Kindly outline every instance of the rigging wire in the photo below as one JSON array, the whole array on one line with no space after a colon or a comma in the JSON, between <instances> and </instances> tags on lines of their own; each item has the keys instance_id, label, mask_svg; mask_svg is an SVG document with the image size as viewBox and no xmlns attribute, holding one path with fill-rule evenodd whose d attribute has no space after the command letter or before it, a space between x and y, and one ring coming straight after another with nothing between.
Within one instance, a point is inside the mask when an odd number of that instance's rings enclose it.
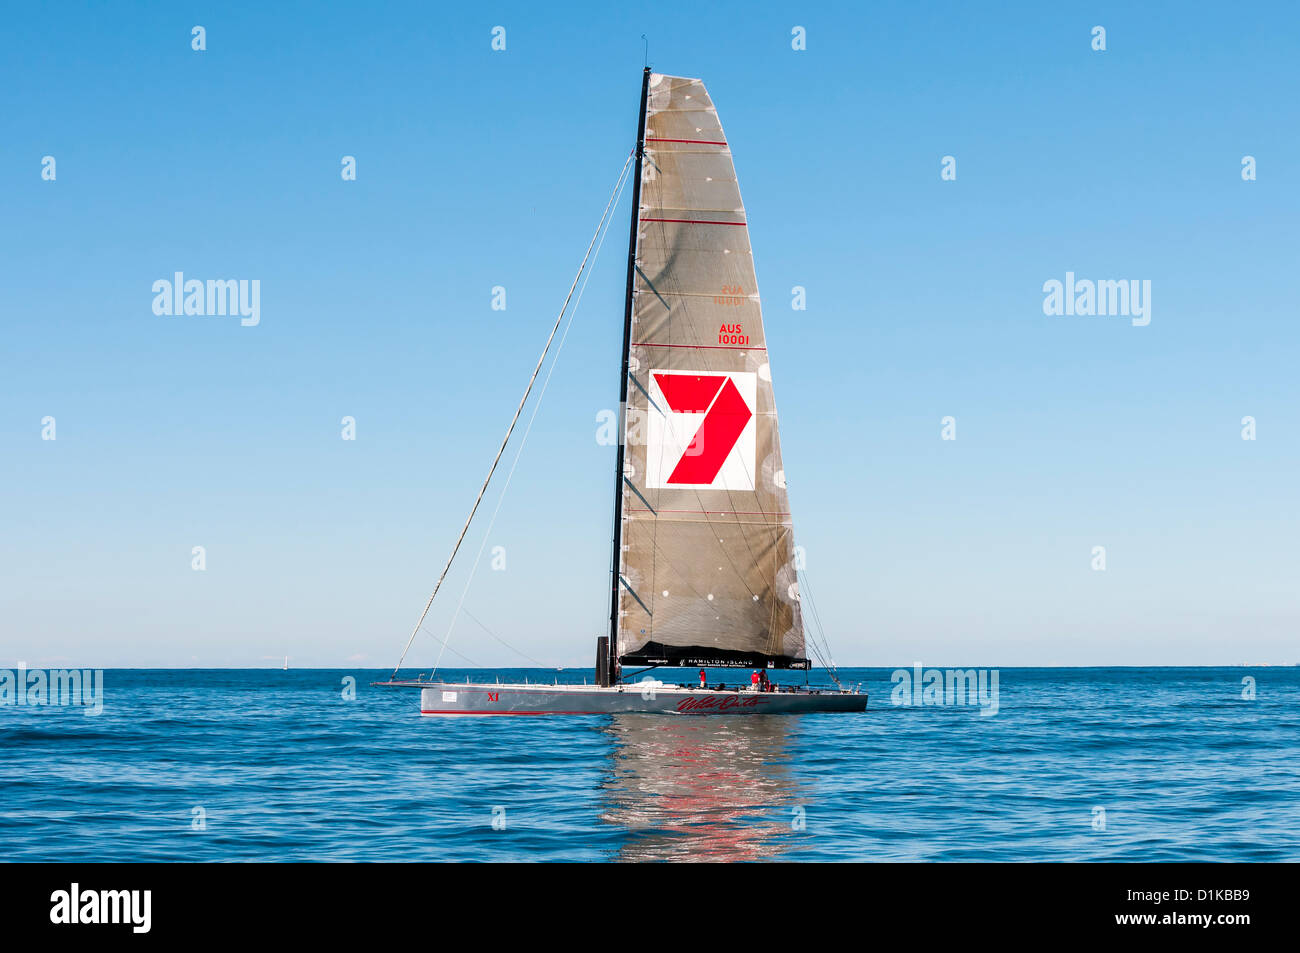
<instances>
[{"instance_id":1,"label":"rigging wire","mask_svg":"<svg viewBox=\"0 0 1300 953\"><path fill-rule=\"evenodd\" d=\"M816 606L815 597L812 591L808 572L805 568L801 573L802 579L802 589L807 591L809 605L811 609L811 620L814 625L812 646L816 649L820 648L819 657L824 652L825 660L821 663L837 686L842 687L833 659L828 640Z\"/></svg>"},{"instance_id":2,"label":"rigging wire","mask_svg":"<svg viewBox=\"0 0 1300 953\"><path fill-rule=\"evenodd\" d=\"M466 656L462 653L454 649L448 649L454 654L468 664L470 668L483 668L480 664L474 660ZM438 637L428 629L422 627L423 632L433 638ZM423 673L421 673L420 678L423 679Z\"/></svg>"},{"instance_id":3,"label":"rigging wire","mask_svg":"<svg viewBox=\"0 0 1300 953\"><path fill-rule=\"evenodd\" d=\"M459 615L464 610L464 604L513 477L536 419L576 315L608 232L609 218L601 220L604 224L603 230L598 230L599 239L592 260L593 267L587 270L563 331L529 419L482 539L473 564L442 642L443 648L447 645ZM551 667L537 661L489 631L493 637L516 653L542 667ZM616 186L613 201L615 206L625 184L625 176L628 166L627 162ZM441 660L441 649L432 671L436 672Z\"/></svg>"},{"instance_id":4,"label":"rigging wire","mask_svg":"<svg viewBox=\"0 0 1300 953\"><path fill-rule=\"evenodd\" d=\"M555 668L528 655L506 641L490 629L467 609L461 608L462 613L476 624L492 638L540 668Z\"/></svg>"},{"instance_id":5,"label":"rigging wire","mask_svg":"<svg viewBox=\"0 0 1300 953\"><path fill-rule=\"evenodd\" d=\"M526 387L523 395L459 536L426 604L391 675L395 679L461 546L530 394L584 271L622 187L628 168L634 157L631 153L619 175L617 183L580 265Z\"/></svg>"}]
</instances>

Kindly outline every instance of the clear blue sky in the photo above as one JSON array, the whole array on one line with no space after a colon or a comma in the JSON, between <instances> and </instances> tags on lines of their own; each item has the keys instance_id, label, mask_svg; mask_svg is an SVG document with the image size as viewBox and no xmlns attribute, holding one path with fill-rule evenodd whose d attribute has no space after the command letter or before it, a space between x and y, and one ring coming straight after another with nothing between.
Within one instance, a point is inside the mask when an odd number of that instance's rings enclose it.
<instances>
[{"instance_id":1,"label":"clear blue sky","mask_svg":"<svg viewBox=\"0 0 1300 953\"><path fill-rule=\"evenodd\" d=\"M393 664L454 539L631 143L645 32L656 70L705 79L733 146L763 292L795 529L839 664L1196 664L1300 661L1300 401L1297 240L1300 201L1300 113L1295 81L1297 9L1293 4L1031 3L996 4L391 4L72 4L8 7L0 37L0 251L5 275L0 350L0 664L146 665ZM627 208L621 207L489 545L506 547L506 571L482 567L466 606L494 631L542 662L588 666L606 615L612 449L596 444L596 414L616 401ZM155 316L151 284L173 274L261 280L261 320ZM1152 319L1044 316L1042 284L1066 275L1152 281ZM526 664L463 618L450 645L482 665ZM442 631L465 577L453 574L430 627ZM437 645L422 637L410 660L427 665ZM942 156L957 157L957 181L940 181ZM492 286L506 286L508 310L490 310ZM1242 156L1256 156L1258 181L1241 180ZM357 181L340 179L342 156L357 157ZM807 311L790 309L792 286L807 287ZM357 418L357 441L340 440L342 416ZM957 418L957 441L939 439L943 416ZM190 570L194 545L207 547L207 571ZM1092 26L1107 28L1107 51L1091 50ZM206 52L190 49L193 25L206 27ZM1258 440L1239 438L1244 415L1257 419ZM506 27L507 51L490 50L495 25ZM807 28L807 50L791 50L793 26ZM44 416L57 418L57 440L40 439ZM56 181L41 179L44 155L56 157ZM1097 545L1106 547L1107 571L1090 568Z\"/></svg>"}]
</instances>

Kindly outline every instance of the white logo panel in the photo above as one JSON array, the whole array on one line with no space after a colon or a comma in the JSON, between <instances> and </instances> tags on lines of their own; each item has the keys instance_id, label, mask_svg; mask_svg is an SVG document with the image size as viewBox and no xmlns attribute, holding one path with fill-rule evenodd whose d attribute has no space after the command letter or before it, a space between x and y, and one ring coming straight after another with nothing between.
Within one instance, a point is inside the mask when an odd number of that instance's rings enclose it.
<instances>
[{"instance_id":1,"label":"white logo panel","mask_svg":"<svg viewBox=\"0 0 1300 953\"><path fill-rule=\"evenodd\" d=\"M646 422L647 470L644 483L648 489L712 489L753 492L755 486L757 421L756 414L757 374L750 372L650 370L647 389L651 401Z\"/></svg>"}]
</instances>

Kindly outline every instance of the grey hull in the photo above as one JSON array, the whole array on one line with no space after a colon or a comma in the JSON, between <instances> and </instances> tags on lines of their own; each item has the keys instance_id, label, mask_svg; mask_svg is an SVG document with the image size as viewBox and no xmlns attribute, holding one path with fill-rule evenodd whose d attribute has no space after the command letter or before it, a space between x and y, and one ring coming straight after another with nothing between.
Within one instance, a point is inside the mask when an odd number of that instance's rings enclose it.
<instances>
[{"instance_id":1,"label":"grey hull","mask_svg":"<svg viewBox=\"0 0 1300 953\"><path fill-rule=\"evenodd\" d=\"M760 714L814 712L862 712L869 701L865 693L825 691L794 691L776 692L699 690L667 685L649 686L637 683L609 688L578 685L536 685L465 683L394 682L392 687L420 687L422 715L595 715L619 713L654 713L679 715Z\"/></svg>"}]
</instances>

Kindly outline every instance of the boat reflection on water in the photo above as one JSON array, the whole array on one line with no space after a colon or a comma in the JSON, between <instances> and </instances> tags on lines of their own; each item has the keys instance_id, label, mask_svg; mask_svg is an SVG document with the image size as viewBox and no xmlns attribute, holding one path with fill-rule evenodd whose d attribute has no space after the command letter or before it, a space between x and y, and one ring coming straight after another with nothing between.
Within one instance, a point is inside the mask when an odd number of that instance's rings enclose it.
<instances>
[{"instance_id":1,"label":"boat reflection on water","mask_svg":"<svg viewBox=\"0 0 1300 953\"><path fill-rule=\"evenodd\" d=\"M613 736L613 771L605 783L603 820L623 827L628 836L616 859L629 861L690 860L727 862L774 859L797 852L802 813L800 795L804 784L792 774L790 744L799 716L754 715L699 718L628 714L615 716L607 730Z\"/></svg>"}]
</instances>

